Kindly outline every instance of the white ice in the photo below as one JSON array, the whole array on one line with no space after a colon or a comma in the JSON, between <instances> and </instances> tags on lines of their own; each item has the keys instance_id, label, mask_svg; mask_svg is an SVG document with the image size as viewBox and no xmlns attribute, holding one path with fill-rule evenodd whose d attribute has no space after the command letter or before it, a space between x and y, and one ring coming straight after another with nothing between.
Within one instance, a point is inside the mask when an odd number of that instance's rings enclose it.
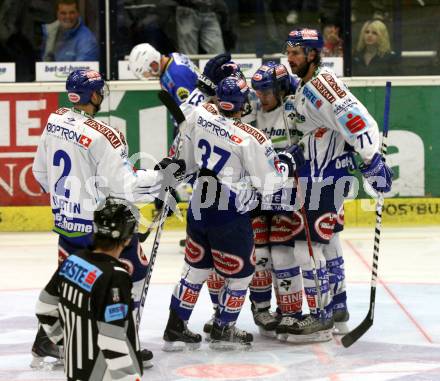
<instances>
[{"instance_id":1,"label":"white ice","mask_svg":"<svg viewBox=\"0 0 440 381\"><path fill-rule=\"evenodd\" d=\"M174 283L178 280L184 257L177 244L184 236L184 232L164 232L155 267L140 330L141 343L154 352L154 367L144 372L143 380L273 380L324 381L440 381L440 321L439 316L440 292L440 227L418 228L385 228L382 233L379 261L379 278L374 325L358 342L348 349L344 348L337 337L328 343L304 345L283 344L260 336L253 323L248 301L244 307L238 322L239 327L254 333L254 346L249 352L214 352L204 343L200 350L194 352L166 353L161 351L162 335L167 320L169 300ZM31 360L30 349L36 332L35 303L39 291L49 279L56 266L56 233L0 233L0 380L64 380L62 371L35 371L28 368ZM349 229L342 233L346 264L351 329L360 323L367 313L369 300L373 237L373 228L363 229ZM204 288L190 321L190 328L201 333L204 322L209 319L212 312L208 295ZM150 240L143 246L148 254L151 246Z\"/></svg>"}]
</instances>

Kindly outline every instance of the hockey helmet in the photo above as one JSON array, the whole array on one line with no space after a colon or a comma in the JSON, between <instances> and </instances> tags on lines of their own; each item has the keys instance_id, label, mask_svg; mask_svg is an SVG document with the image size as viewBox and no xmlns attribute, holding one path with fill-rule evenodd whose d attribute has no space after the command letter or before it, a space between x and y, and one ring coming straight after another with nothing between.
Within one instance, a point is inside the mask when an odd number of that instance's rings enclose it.
<instances>
[{"instance_id":1,"label":"hockey helmet","mask_svg":"<svg viewBox=\"0 0 440 381\"><path fill-rule=\"evenodd\" d=\"M230 76L223 79L218 85L216 95L217 93L218 103L219 107L224 111L229 111L233 112L240 111L245 103L248 101L249 88L244 80L235 76Z\"/></svg>"},{"instance_id":2,"label":"hockey helmet","mask_svg":"<svg viewBox=\"0 0 440 381\"><path fill-rule=\"evenodd\" d=\"M265 92L269 90L272 90L274 94L279 94L280 91L283 91L286 95L289 91L290 85L290 76L287 69L283 64L279 64L273 61L269 61L260 67L254 74L251 80L251 84L253 89L257 91Z\"/></svg>"},{"instance_id":3,"label":"hockey helmet","mask_svg":"<svg viewBox=\"0 0 440 381\"><path fill-rule=\"evenodd\" d=\"M66 81L66 89L68 93L68 98L70 102L77 104L86 104L90 102L93 92L98 92L104 97L107 91L106 83L99 72L92 70L76 70L70 73Z\"/></svg>"},{"instance_id":4,"label":"hockey helmet","mask_svg":"<svg viewBox=\"0 0 440 381\"><path fill-rule=\"evenodd\" d=\"M143 80L147 79L144 75L145 71L155 76L160 75L160 68L161 56L160 52L156 50L153 46L147 43L142 43L134 46L130 53L129 60L129 66L132 73L139 79Z\"/></svg>"},{"instance_id":5,"label":"hockey helmet","mask_svg":"<svg viewBox=\"0 0 440 381\"><path fill-rule=\"evenodd\" d=\"M318 51L322 49L324 44L323 39L321 33L316 29L312 29L304 28L302 29L298 29L292 30L289 34L287 39L285 43L285 48L290 47L300 46L306 48L314 49L318 50Z\"/></svg>"},{"instance_id":6,"label":"hockey helmet","mask_svg":"<svg viewBox=\"0 0 440 381\"><path fill-rule=\"evenodd\" d=\"M137 232L137 222L139 215L139 211L135 205L124 199L113 197L108 197L103 204L102 203L94 213L94 222L93 220L94 233L99 236L115 240L124 240L129 238Z\"/></svg>"}]
</instances>

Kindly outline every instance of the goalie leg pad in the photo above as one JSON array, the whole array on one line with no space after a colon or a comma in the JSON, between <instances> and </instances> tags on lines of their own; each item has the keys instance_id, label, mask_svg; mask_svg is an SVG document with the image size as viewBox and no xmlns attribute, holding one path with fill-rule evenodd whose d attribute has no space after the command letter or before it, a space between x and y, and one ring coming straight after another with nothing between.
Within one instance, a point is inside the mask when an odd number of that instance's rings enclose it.
<instances>
[{"instance_id":1,"label":"goalie leg pad","mask_svg":"<svg viewBox=\"0 0 440 381\"><path fill-rule=\"evenodd\" d=\"M189 320L193 309L197 301L203 284L207 279L211 270L212 269L201 269L195 268L187 264L185 264L183 268L182 275L179 283L176 285L172 295L170 308L176 311L179 318L185 321Z\"/></svg>"}]
</instances>

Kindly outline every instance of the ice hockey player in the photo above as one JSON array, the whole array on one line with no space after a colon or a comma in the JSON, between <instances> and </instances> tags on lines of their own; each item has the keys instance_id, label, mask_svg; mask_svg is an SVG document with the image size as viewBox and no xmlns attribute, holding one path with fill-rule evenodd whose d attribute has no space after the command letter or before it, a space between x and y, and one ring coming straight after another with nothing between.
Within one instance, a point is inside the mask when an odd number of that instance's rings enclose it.
<instances>
[{"instance_id":1,"label":"ice hockey player","mask_svg":"<svg viewBox=\"0 0 440 381\"><path fill-rule=\"evenodd\" d=\"M384 162L379 152L379 130L376 122L361 103L336 76L333 72L321 66L322 35L315 29L297 29L290 32L285 44L285 49L291 70L302 79L295 93L296 126L303 134L301 142L305 150L306 165L299 170L300 177L307 180L307 191L305 203L312 241L313 254L316 260L324 311L320 311L304 229L296 229L294 253L300 263L305 277L304 284L311 313L302 320L294 323L287 329L287 341L302 342L330 340L334 318L344 321L348 318L345 290L341 290L344 278L343 259L338 251L332 251L334 256L324 257L322 244L327 245L332 237L337 215L350 182L355 178L349 173L353 165L351 150L355 151L363 162L360 166L361 173L376 191L389 192L392 182L392 172ZM325 268L327 259L329 271ZM302 221L299 214L298 221Z\"/></svg>"},{"instance_id":2,"label":"ice hockey player","mask_svg":"<svg viewBox=\"0 0 440 381\"><path fill-rule=\"evenodd\" d=\"M172 95L175 102L179 105L185 101L189 95L196 87L199 73L198 69L186 55L179 53L172 53L168 55L163 55L151 45L147 43L142 43L133 47L129 56L129 66L131 71L138 79L145 80L150 78L159 79L161 87Z\"/></svg>"},{"instance_id":3,"label":"ice hockey player","mask_svg":"<svg viewBox=\"0 0 440 381\"><path fill-rule=\"evenodd\" d=\"M277 332L293 319L301 317L302 291L302 285L300 268L296 263L293 253L294 240L292 239L296 221L292 217L291 194L292 196L293 180L289 185L268 200L262 200L263 205L252 211L256 251L256 269L250 285L250 296L254 321L259 328L261 334L266 336L275 337ZM297 77L291 77L284 65L270 61L261 66L254 74L251 81L253 90L251 101L252 112L243 119L247 122L251 123L270 139L276 151L281 152L289 146L289 142L298 142L295 129L293 95L298 82ZM274 316L270 311L272 291L272 272L273 270L278 309L278 316Z\"/></svg>"},{"instance_id":4,"label":"ice hockey player","mask_svg":"<svg viewBox=\"0 0 440 381\"><path fill-rule=\"evenodd\" d=\"M68 380L140 380L143 370L137 328L133 312L134 302L131 294L132 282L129 275L119 257L124 248L128 245L137 230L137 207L123 199L110 197L94 212L93 237L91 247L68 257L55 272L51 279L40 294L36 309L38 319L49 338L55 344L64 344L65 374Z\"/></svg>"},{"instance_id":5,"label":"ice hockey player","mask_svg":"<svg viewBox=\"0 0 440 381\"><path fill-rule=\"evenodd\" d=\"M164 350L177 350L183 347L196 348L200 346L201 336L190 331L186 326L202 287L213 267L225 280L225 285L220 292L216 317L210 335L210 348L215 349L229 349L249 347L253 339L251 334L236 328L235 324L242 307L255 265L253 232L249 212L255 205L257 191L264 195L279 190L285 183L288 175L292 175L296 162L301 162L303 152L295 145L288 152L277 155L270 142L260 131L240 121L241 113L246 102L249 90L244 80L232 76L224 79L218 84L216 105L205 103L195 108L181 128L182 144L181 156L187 164L188 172L196 171L198 175L187 215L187 236L185 252L185 264L180 281L176 286L171 299L169 319L164 334Z\"/></svg>"},{"instance_id":6,"label":"ice hockey player","mask_svg":"<svg viewBox=\"0 0 440 381\"><path fill-rule=\"evenodd\" d=\"M58 258L60 263L67 257L90 245L92 236L93 214L99 201L109 195L123 197L132 201L151 201L166 187L174 187L177 183L176 178L185 170L185 163L181 160L165 158L156 166L156 170L134 170L128 158L128 148L124 136L112 127L98 120L94 116L99 110L105 94L106 84L99 72L88 70L76 70L67 77L66 86L69 100L74 104L72 108L60 108L50 115L42 134L33 165L33 174L45 192L50 193L50 200L55 224L54 231L59 234L58 245ZM132 279L136 309L139 305L148 263L136 233L121 254L121 260L126 264ZM34 357L43 357L52 354L56 356L58 352L50 343L40 327L32 351ZM151 357L151 352L145 351L146 357Z\"/></svg>"}]
</instances>

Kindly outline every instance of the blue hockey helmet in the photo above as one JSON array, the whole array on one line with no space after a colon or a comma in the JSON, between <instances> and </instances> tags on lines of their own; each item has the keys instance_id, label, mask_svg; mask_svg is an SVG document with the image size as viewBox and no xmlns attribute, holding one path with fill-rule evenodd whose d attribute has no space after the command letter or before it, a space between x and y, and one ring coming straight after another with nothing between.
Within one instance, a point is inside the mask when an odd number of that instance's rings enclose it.
<instances>
[{"instance_id":1,"label":"blue hockey helmet","mask_svg":"<svg viewBox=\"0 0 440 381\"><path fill-rule=\"evenodd\" d=\"M279 64L273 61L269 61L260 67L254 74L251 80L251 84L253 89L257 91L265 92L269 90L272 90L274 94L278 94L280 91L284 91L286 94L289 92L290 84L290 76L287 69L283 64Z\"/></svg>"},{"instance_id":2,"label":"blue hockey helmet","mask_svg":"<svg viewBox=\"0 0 440 381\"><path fill-rule=\"evenodd\" d=\"M230 76L225 78L218 84L216 93L218 98L218 104L220 108L225 111L229 111L234 112L242 110L243 105L248 101L249 88L246 83L246 81L241 78L237 78L236 76Z\"/></svg>"},{"instance_id":3,"label":"blue hockey helmet","mask_svg":"<svg viewBox=\"0 0 440 381\"><path fill-rule=\"evenodd\" d=\"M85 104L89 103L93 92L97 92L104 96L105 94L106 86L105 82L100 73L96 71L92 70L76 70L70 73L66 81L66 89L68 93L68 98L70 102L77 104Z\"/></svg>"},{"instance_id":4,"label":"blue hockey helmet","mask_svg":"<svg viewBox=\"0 0 440 381\"><path fill-rule=\"evenodd\" d=\"M289 34L287 39L285 43L285 48L290 47L300 46L306 48L314 49L318 50L318 51L322 49L324 44L322 34L316 29L312 29L305 28L299 29L292 30Z\"/></svg>"}]
</instances>

